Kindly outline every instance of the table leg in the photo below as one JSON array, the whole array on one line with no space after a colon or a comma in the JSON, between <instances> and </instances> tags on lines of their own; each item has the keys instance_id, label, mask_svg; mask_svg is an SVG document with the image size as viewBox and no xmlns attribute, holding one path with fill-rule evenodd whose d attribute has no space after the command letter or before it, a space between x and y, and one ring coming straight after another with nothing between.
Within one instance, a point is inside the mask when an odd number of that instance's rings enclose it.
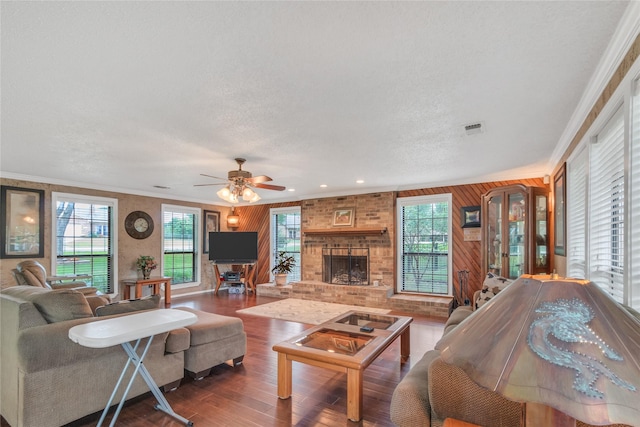
<instances>
[{"instance_id":1,"label":"table leg","mask_svg":"<svg viewBox=\"0 0 640 427\"><path fill-rule=\"evenodd\" d=\"M126 300L130 299L130 285L128 284L124 284L124 288L123 293L124 299Z\"/></svg>"},{"instance_id":2,"label":"table leg","mask_svg":"<svg viewBox=\"0 0 640 427\"><path fill-rule=\"evenodd\" d=\"M216 283L215 292L214 290L214 295L217 295L222 282L220 278L220 272L218 267L215 263L214 265L214 272Z\"/></svg>"},{"instance_id":3,"label":"table leg","mask_svg":"<svg viewBox=\"0 0 640 427\"><path fill-rule=\"evenodd\" d=\"M278 397L281 399L287 399L291 397L292 391L292 361L288 358L286 354L279 352L278 355Z\"/></svg>"},{"instance_id":4,"label":"table leg","mask_svg":"<svg viewBox=\"0 0 640 427\"><path fill-rule=\"evenodd\" d=\"M409 359L410 353L410 324L403 332L400 337L401 349L401 363L405 363Z\"/></svg>"},{"instance_id":5,"label":"table leg","mask_svg":"<svg viewBox=\"0 0 640 427\"><path fill-rule=\"evenodd\" d=\"M101 416L98 422L97 427L101 426L105 418L117 392L121 385L127 370L128 370L129 364L133 362L129 356L127 361L116 384ZM133 349L137 354L137 349L142 339L138 339ZM117 417L119 410L115 414L112 424L114 424ZM126 395L122 399L122 403L126 399ZM132 382L134 377L132 376L130 383ZM118 408L122 407L120 404ZM148 342L147 347L150 345Z\"/></svg>"},{"instance_id":6,"label":"table leg","mask_svg":"<svg viewBox=\"0 0 640 427\"><path fill-rule=\"evenodd\" d=\"M251 290L255 295L255 279L256 269L255 265L249 265L245 266L245 283L247 286L247 291Z\"/></svg>"},{"instance_id":7,"label":"table leg","mask_svg":"<svg viewBox=\"0 0 640 427\"><path fill-rule=\"evenodd\" d=\"M171 279L168 279L165 283L165 307L169 307L171 304Z\"/></svg>"},{"instance_id":8,"label":"table leg","mask_svg":"<svg viewBox=\"0 0 640 427\"><path fill-rule=\"evenodd\" d=\"M175 418L188 426L193 426L192 422L174 412L170 405L151 376L143 362L153 340L153 336L148 338L148 341L139 357L137 352L141 339L137 340L134 347L128 342L121 344L128 357L128 361L126 362L125 366L99 421L97 427L101 426L115 396L118 389L119 389L125 374L131 362L134 366L134 370L123 394L122 398L110 423L110 427L115 426L116 421L132 386L136 376L139 373L158 402L155 408Z\"/></svg>"},{"instance_id":9,"label":"table leg","mask_svg":"<svg viewBox=\"0 0 640 427\"><path fill-rule=\"evenodd\" d=\"M347 369L347 418L352 421L358 422L362 417L363 391L363 370L357 369Z\"/></svg>"},{"instance_id":10,"label":"table leg","mask_svg":"<svg viewBox=\"0 0 640 427\"><path fill-rule=\"evenodd\" d=\"M142 284L139 282L137 282L135 288L135 297L136 299L140 299L142 296Z\"/></svg>"}]
</instances>

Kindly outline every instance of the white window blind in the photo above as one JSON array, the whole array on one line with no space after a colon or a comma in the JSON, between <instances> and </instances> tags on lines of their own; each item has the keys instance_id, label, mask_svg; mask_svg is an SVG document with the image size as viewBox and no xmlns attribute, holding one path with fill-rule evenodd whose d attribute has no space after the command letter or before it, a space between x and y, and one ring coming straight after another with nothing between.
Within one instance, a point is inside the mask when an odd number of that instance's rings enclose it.
<instances>
[{"instance_id":1,"label":"white window blind","mask_svg":"<svg viewBox=\"0 0 640 427\"><path fill-rule=\"evenodd\" d=\"M626 299L632 307L640 308L640 208L640 166L640 81L636 80L632 97L632 116L631 139L631 172L629 182L631 188L629 192L631 201L630 206L634 207L629 214L630 224L630 266L626 289L628 294Z\"/></svg>"},{"instance_id":2,"label":"white window blind","mask_svg":"<svg viewBox=\"0 0 640 427\"><path fill-rule=\"evenodd\" d=\"M200 209L182 206L162 205L162 212L163 222L162 226L163 248L162 275L172 277L171 287L178 285L193 286L198 284L200 275L199 268L201 259L198 255L200 228Z\"/></svg>"},{"instance_id":3,"label":"white window blind","mask_svg":"<svg viewBox=\"0 0 640 427\"><path fill-rule=\"evenodd\" d=\"M400 251L398 259L398 271L397 288L398 292L422 293L444 295L451 295L452 283L452 253L450 249L450 239L452 227L452 197L450 193L434 196L422 196L403 198L398 199L397 205L398 223L398 247Z\"/></svg>"},{"instance_id":4,"label":"white window blind","mask_svg":"<svg viewBox=\"0 0 640 427\"><path fill-rule=\"evenodd\" d=\"M622 109L619 109L597 136L591 147L590 164L590 184L589 229L590 233L589 246L589 278L610 294L619 302L623 302L624 294L624 217L625 213L624 184L624 123Z\"/></svg>"},{"instance_id":5,"label":"white window blind","mask_svg":"<svg viewBox=\"0 0 640 427\"><path fill-rule=\"evenodd\" d=\"M578 155L567 163L567 232L568 236L567 269L567 277L578 278L582 279L586 278L586 264L587 220L587 176L588 154L587 149L583 149Z\"/></svg>"},{"instance_id":6,"label":"white window blind","mask_svg":"<svg viewBox=\"0 0 640 427\"><path fill-rule=\"evenodd\" d=\"M117 199L53 192L52 196L53 208L53 243L52 247L53 261L52 275L66 276L71 275L88 275L92 277L84 281L106 294L114 294L117 290L115 273L117 266L117 238L114 225L117 214Z\"/></svg>"},{"instance_id":7,"label":"white window blind","mask_svg":"<svg viewBox=\"0 0 640 427\"><path fill-rule=\"evenodd\" d=\"M290 256L295 257L296 263L292 271L287 278L288 283L301 280L301 211L300 207L291 207L289 208L274 208L270 209L271 217L271 267L275 264L276 255L280 252L285 252Z\"/></svg>"}]
</instances>

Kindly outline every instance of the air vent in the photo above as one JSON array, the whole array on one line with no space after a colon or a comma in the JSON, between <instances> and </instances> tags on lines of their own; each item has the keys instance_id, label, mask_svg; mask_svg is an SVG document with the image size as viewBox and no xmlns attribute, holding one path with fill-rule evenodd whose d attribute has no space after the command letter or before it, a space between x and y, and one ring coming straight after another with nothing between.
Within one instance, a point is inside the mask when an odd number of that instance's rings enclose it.
<instances>
[{"instance_id":1,"label":"air vent","mask_svg":"<svg viewBox=\"0 0 640 427\"><path fill-rule=\"evenodd\" d=\"M474 122L476 123L472 123L465 125L464 124L464 128L466 135L472 135L482 133L484 132L484 126L483 122Z\"/></svg>"},{"instance_id":2,"label":"air vent","mask_svg":"<svg viewBox=\"0 0 640 427\"><path fill-rule=\"evenodd\" d=\"M155 185L152 187L159 189L170 189L170 187L166 186L159 185Z\"/></svg>"}]
</instances>

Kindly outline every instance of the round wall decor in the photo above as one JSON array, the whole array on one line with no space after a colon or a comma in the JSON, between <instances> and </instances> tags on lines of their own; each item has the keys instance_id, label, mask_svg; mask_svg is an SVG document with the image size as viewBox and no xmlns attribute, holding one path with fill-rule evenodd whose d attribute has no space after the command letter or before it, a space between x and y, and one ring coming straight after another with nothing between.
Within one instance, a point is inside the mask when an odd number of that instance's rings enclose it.
<instances>
[{"instance_id":1,"label":"round wall decor","mask_svg":"<svg viewBox=\"0 0 640 427\"><path fill-rule=\"evenodd\" d=\"M134 211L127 215L125 222L125 229L130 236L137 239L144 239L148 237L153 233L154 225L152 218L146 213L142 211Z\"/></svg>"}]
</instances>

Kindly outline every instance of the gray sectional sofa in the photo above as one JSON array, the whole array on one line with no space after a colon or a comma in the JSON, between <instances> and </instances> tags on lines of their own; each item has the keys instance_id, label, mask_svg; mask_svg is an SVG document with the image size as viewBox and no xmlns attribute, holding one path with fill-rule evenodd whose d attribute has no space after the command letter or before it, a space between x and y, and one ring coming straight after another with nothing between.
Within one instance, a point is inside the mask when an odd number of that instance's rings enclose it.
<instances>
[{"instance_id":1,"label":"gray sectional sofa","mask_svg":"<svg viewBox=\"0 0 640 427\"><path fill-rule=\"evenodd\" d=\"M71 341L67 333L72 326L100 320L94 316L97 307L105 304L104 300L93 300L76 291L55 291L29 286L17 286L3 290L0 294L0 385L0 413L12 427L57 427L102 410L109 398L127 358L120 346L98 349L84 347ZM155 336L144 363L158 385L172 388L178 386L185 373L185 355L187 351L195 352L199 361L203 357L192 343L191 331L186 328L179 328L170 332ZM246 349L246 337L240 319L220 317L212 319L207 312L203 314L204 320L194 325L202 330L196 335L208 341L205 346L210 354L209 359L214 366L229 357L239 364ZM149 391L145 382L138 376L127 398L131 398ZM224 340L223 350L216 352L214 340ZM133 304L116 307L116 312L126 313ZM228 328L229 319L235 319L236 326L234 330ZM108 305L107 313L115 311ZM218 328L218 320L225 324ZM114 404L123 398L118 396ZM216 333L207 330L216 329Z\"/></svg>"}]
</instances>

